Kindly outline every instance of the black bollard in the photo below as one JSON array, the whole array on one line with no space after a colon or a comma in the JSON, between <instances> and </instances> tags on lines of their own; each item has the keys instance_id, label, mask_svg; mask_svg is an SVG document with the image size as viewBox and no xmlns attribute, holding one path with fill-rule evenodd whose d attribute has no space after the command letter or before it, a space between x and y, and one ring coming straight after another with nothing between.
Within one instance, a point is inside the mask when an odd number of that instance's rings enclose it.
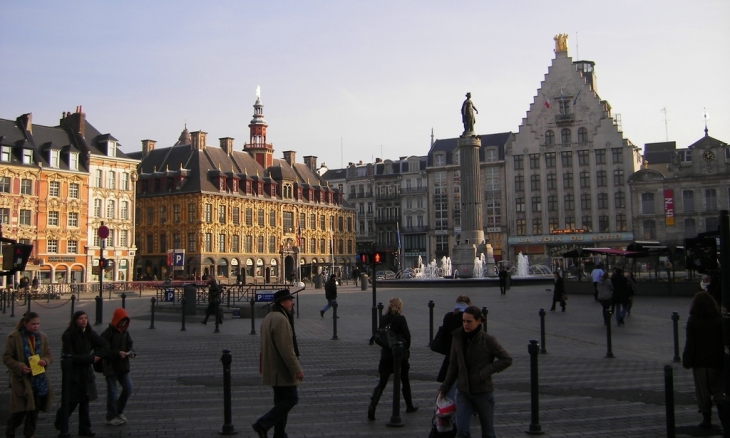
<instances>
[{"instance_id":1,"label":"black bollard","mask_svg":"<svg viewBox=\"0 0 730 438\"><path fill-rule=\"evenodd\" d=\"M539 311L540 320L541 334L541 339L540 354L547 354L547 352L545 346L545 318L546 312L542 307Z\"/></svg>"},{"instance_id":2,"label":"black bollard","mask_svg":"<svg viewBox=\"0 0 730 438\"><path fill-rule=\"evenodd\" d=\"M31 301L32 301L29 294L28 293L27 300L27 311L28 313L31 312Z\"/></svg>"},{"instance_id":3,"label":"black bollard","mask_svg":"<svg viewBox=\"0 0 730 438\"><path fill-rule=\"evenodd\" d=\"M222 319L222 314L218 312L220 312L220 299L216 298L214 304L215 302L215 328L214 333L220 333L219 327L219 323L220 323Z\"/></svg>"},{"instance_id":4,"label":"black bollard","mask_svg":"<svg viewBox=\"0 0 730 438\"><path fill-rule=\"evenodd\" d=\"M152 297L151 300L151 323L149 329L155 329L154 322L155 313L155 309L156 297Z\"/></svg>"},{"instance_id":5,"label":"black bollard","mask_svg":"<svg viewBox=\"0 0 730 438\"><path fill-rule=\"evenodd\" d=\"M610 309L605 311L606 319L606 323L607 345L607 352L604 358L615 358L612 352L612 348L611 325L611 317L612 313Z\"/></svg>"},{"instance_id":6,"label":"black bollard","mask_svg":"<svg viewBox=\"0 0 730 438\"><path fill-rule=\"evenodd\" d=\"M681 358L679 355L679 343L678 326L678 322L680 318L678 312L673 312L671 318L673 322L673 327L674 349L674 356L671 362L681 362Z\"/></svg>"},{"instance_id":7,"label":"black bollard","mask_svg":"<svg viewBox=\"0 0 730 438\"><path fill-rule=\"evenodd\" d=\"M75 305L76 298L75 295L72 295L71 298L71 315L73 316Z\"/></svg>"},{"instance_id":8,"label":"black bollard","mask_svg":"<svg viewBox=\"0 0 730 438\"><path fill-rule=\"evenodd\" d=\"M338 340L337 331L337 318L338 320L337 311L338 305L337 301L334 301L332 305L333 311L333 333L332 340Z\"/></svg>"},{"instance_id":9,"label":"black bollard","mask_svg":"<svg viewBox=\"0 0 730 438\"><path fill-rule=\"evenodd\" d=\"M251 331L250 335L255 335L257 334L255 328L255 301L253 298L250 300L251 310Z\"/></svg>"},{"instance_id":10,"label":"black bollard","mask_svg":"<svg viewBox=\"0 0 730 438\"><path fill-rule=\"evenodd\" d=\"M378 318L377 321L378 322L378 326L380 326L382 319L383 314L383 310L384 306L382 302L379 302L377 305Z\"/></svg>"},{"instance_id":11,"label":"black bollard","mask_svg":"<svg viewBox=\"0 0 730 438\"><path fill-rule=\"evenodd\" d=\"M14 310L15 298L15 294L14 290L11 294L11 313L10 317L14 317Z\"/></svg>"},{"instance_id":12,"label":"black bollard","mask_svg":"<svg viewBox=\"0 0 730 438\"><path fill-rule=\"evenodd\" d=\"M669 438L675 438L675 422L674 399L673 376L673 369L671 365L664 365L665 389L665 398L666 414L667 436Z\"/></svg>"},{"instance_id":13,"label":"black bollard","mask_svg":"<svg viewBox=\"0 0 730 438\"><path fill-rule=\"evenodd\" d=\"M103 314L103 299L100 295L95 297L96 309L96 318L95 325L99 325L102 324Z\"/></svg>"},{"instance_id":14,"label":"black bollard","mask_svg":"<svg viewBox=\"0 0 730 438\"><path fill-rule=\"evenodd\" d=\"M433 339L434 335L433 330L434 317L433 316L434 308L435 304L433 300L429 300L428 304L429 310L429 346Z\"/></svg>"},{"instance_id":15,"label":"black bollard","mask_svg":"<svg viewBox=\"0 0 730 438\"><path fill-rule=\"evenodd\" d=\"M181 301L182 312L182 324L180 332L181 331L186 331L185 321L186 317L186 298L183 296L180 301Z\"/></svg>"},{"instance_id":16,"label":"black bollard","mask_svg":"<svg viewBox=\"0 0 730 438\"><path fill-rule=\"evenodd\" d=\"M61 362L62 374L62 384L61 411L60 424L56 425L60 427L58 438L70 438L68 419L70 414L69 411L71 383L72 363L72 356L69 354L63 354Z\"/></svg>"},{"instance_id":17,"label":"black bollard","mask_svg":"<svg viewBox=\"0 0 730 438\"><path fill-rule=\"evenodd\" d=\"M224 423L219 433L222 435L235 435L237 432L232 423L231 385L231 368L232 358L231 351L227 349L224 349L220 360L223 364L223 379L224 401Z\"/></svg>"},{"instance_id":18,"label":"black bollard","mask_svg":"<svg viewBox=\"0 0 730 438\"><path fill-rule=\"evenodd\" d=\"M121 295L122 303L122 308L126 309L126 293L123 292Z\"/></svg>"},{"instance_id":19,"label":"black bollard","mask_svg":"<svg viewBox=\"0 0 730 438\"><path fill-rule=\"evenodd\" d=\"M529 340L528 351L530 355L531 396L531 422L526 433L537 435L545 433L541 430L541 426L539 423L539 397L538 374L538 354L539 346L537 340Z\"/></svg>"},{"instance_id":20,"label":"black bollard","mask_svg":"<svg viewBox=\"0 0 730 438\"><path fill-rule=\"evenodd\" d=\"M400 403L401 381L400 377L402 361L404 353L404 344L400 341L396 341L392 347L394 360L394 365L393 374L394 378L393 383L393 398L392 415L387 425L393 427L400 427L404 426L400 416Z\"/></svg>"},{"instance_id":21,"label":"black bollard","mask_svg":"<svg viewBox=\"0 0 730 438\"><path fill-rule=\"evenodd\" d=\"M0 294L0 296L2 300L2 313L4 314L6 313L6 309L7 299L6 301L7 295L7 291L1 291Z\"/></svg>"},{"instance_id":22,"label":"black bollard","mask_svg":"<svg viewBox=\"0 0 730 438\"><path fill-rule=\"evenodd\" d=\"M486 334L487 330L487 322L488 308L486 307L482 307L482 320L483 330Z\"/></svg>"}]
</instances>

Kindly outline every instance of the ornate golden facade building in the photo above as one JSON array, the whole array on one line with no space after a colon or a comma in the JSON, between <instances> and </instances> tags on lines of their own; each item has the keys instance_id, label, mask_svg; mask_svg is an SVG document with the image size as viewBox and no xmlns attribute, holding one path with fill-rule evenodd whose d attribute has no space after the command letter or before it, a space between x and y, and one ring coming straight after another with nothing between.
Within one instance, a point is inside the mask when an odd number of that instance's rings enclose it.
<instances>
[{"instance_id":1,"label":"ornate golden facade building","mask_svg":"<svg viewBox=\"0 0 730 438\"><path fill-rule=\"evenodd\" d=\"M266 128L261 100L257 97L253 118L249 124L250 138L241 151L234 150L234 138L221 137L219 147L207 145L205 131L190 132L185 128L176 144L167 148L157 148L154 140L143 140L142 152L129 154L141 160L138 170L136 217L136 240L139 251L135 260L135 279L161 279L173 275L175 279L193 278L214 273L219 280L234 281L240 275L245 282L278 282L333 269L347 276L354 265L354 210L344 205L341 191L327 185L316 172L316 157L306 156L303 163L295 163L295 151L284 151L284 159L274 159L272 145L266 141Z\"/></svg>"}]
</instances>

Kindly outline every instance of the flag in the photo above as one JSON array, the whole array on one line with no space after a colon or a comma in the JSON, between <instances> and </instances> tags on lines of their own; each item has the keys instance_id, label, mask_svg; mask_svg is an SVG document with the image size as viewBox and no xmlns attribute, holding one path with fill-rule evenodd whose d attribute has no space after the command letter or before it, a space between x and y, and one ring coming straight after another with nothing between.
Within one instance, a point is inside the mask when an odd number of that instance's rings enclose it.
<instances>
[{"instance_id":1,"label":"flag","mask_svg":"<svg viewBox=\"0 0 730 438\"><path fill-rule=\"evenodd\" d=\"M301 247L301 221L298 222L297 237L297 247Z\"/></svg>"},{"instance_id":2,"label":"flag","mask_svg":"<svg viewBox=\"0 0 730 438\"><path fill-rule=\"evenodd\" d=\"M401 249L401 238L399 228L399 224L397 221L397 245L398 249Z\"/></svg>"},{"instance_id":3,"label":"flag","mask_svg":"<svg viewBox=\"0 0 730 438\"><path fill-rule=\"evenodd\" d=\"M549 99L543 94L545 93L540 93L543 95L544 99L544 106L549 109L550 108L550 104Z\"/></svg>"},{"instance_id":4,"label":"flag","mask_svg":"<svg viewBox=\"0 0 730 438\"><path fill-rule=\"evenodd\" d=\"M576 96L573 101L573 106L575 106L577 102L578 97L580 94L582 90L581 88L576 95Z\"/></svg>"}]
</instances>

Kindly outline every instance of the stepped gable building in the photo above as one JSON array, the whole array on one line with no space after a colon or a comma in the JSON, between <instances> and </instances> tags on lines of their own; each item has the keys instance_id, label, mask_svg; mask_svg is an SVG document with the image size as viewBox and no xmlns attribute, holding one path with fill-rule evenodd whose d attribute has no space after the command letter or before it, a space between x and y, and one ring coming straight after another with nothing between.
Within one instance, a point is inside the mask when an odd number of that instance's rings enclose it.
<instances>
[{"instance_id":1,"label":"stepped gable building","mask_svg":"<svg viewBox=\"0 0 730 438\"><path fill-rule=\"evenodd\" d=\"M529 256L530 264L564 264L562 254L571 249L587 247L624 248L633 241L633 212L628 181L641 162L640 150L623 137L619 115L613 115L610 104L598 96L596 82L595 63L591 61L573 61L568 55L566 34L555 36L555 56L511 146L506 149L505 162L508 206L507 215L509 258L514 261L519 252Z\"/></svg>"},{"instance_id":2,"label":"stepped gable building","mask_svg":"<svg viewBox=\"0 0 730 438\"><path fill-rule=\"evenodd\" d=\"M4 237L35 245L25 272L16 276L38 277L41 283L79 283L98 280L98 261L102 245L96 233L103 220L110 229L110 236L105 241L105 257L110 261L104 275L107 281L127 279L135 250L132 240L134 225L130 214L134 204L134 193L132 188L137 162L122 153L115 138L109 134L103 134L87 121L80 106L73 112L64 112L58 126L52 127L34 124L30 113L22 115L15 120L0 119L0 202L0 220Z\"/></svg>"},{"instance_id":3,"label":"stepped gable building","mask_svg":"<svg viewBox=\"0 0 730 438\"><path fill-rule=\"evenodd\" d=\"M135 263L135 278L161 279L171 275L172 262L167 253L184 253L182 266L176 267L174 278L197 278L205 274L212 274L224 281L242 280L248 283L279 282L333 268L347 274L354 262L353 210L344 206L342 193L323 182L316 171L316 157L306 157L306 163L295 163L295 151L284 151L284 159L275 159L273 145L266 140L267 125L263 115L263 104L258 96L254 106L254 115L249 125L250 137L241 150L234 150L234 139L229 137L219 138L220 146L209 146L204 131L189 132L185 127L177 143L168 148L157 148L154 140L142 140L142 151L133 155L140 158L136 216L139 251Z\"/></svg>"},{"instance_id":4,"label":"stepped gable building","mask_svg":"<svg viewBox=\"0 0 730 438\"><path fill-rule=\"evenodd\" d=\"M719 222L719 210L730 209L730 148L727 143L710 136L705 126L705 135L693 144L681 149L676 149L676 142L666 142L645 144L644 167L629 177L628 181L631 187L631 202L633 209L633 228L637 239L657 241L670 246L682 246L685 238L696 237L699 232L717 231ZM680 263L680 267L684 261L677 259Z\"/></svg>"},{"instance_id":5,"label":"stepped gable building","mask_svg":"<svg viewBox=\"0 0 730 438\"><path fill-rule=\"evenodd\" d=\"M461 216L469 212L462 211L461 198L461 183L459 150L457 146L457 137L433 141L428 156L427 168L430 199L429 223L433 224L428 231L429 246L433 248L432 257L439 259L450 255L451 248L461 240ZM482 209L484 234L492 246L495 262L506 258L504 254L507 231L505 210L506 202L506 192L504 172L505 150L514 140L514 135L511 131L480 136L479 165L480 184L483 192Z\"/></svg>"}]
</instances>

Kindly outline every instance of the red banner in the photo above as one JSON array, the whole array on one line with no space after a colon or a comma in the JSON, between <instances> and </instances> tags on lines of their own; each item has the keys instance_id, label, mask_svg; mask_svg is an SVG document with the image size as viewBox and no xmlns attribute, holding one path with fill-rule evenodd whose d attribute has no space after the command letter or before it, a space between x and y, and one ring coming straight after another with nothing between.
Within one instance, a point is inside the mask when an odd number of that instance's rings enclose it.
<instances>
[{"instance_id":1,"label":"red banner","mask_svg":"<svg viewBox=\"0 0 730 438\"><path fill-rule=\"evenodd\" d=\"M664 189L664 202L665 224L667 226L674 226L674 217L673 194L673 189Z\"/></svg>"}]
</instances>

